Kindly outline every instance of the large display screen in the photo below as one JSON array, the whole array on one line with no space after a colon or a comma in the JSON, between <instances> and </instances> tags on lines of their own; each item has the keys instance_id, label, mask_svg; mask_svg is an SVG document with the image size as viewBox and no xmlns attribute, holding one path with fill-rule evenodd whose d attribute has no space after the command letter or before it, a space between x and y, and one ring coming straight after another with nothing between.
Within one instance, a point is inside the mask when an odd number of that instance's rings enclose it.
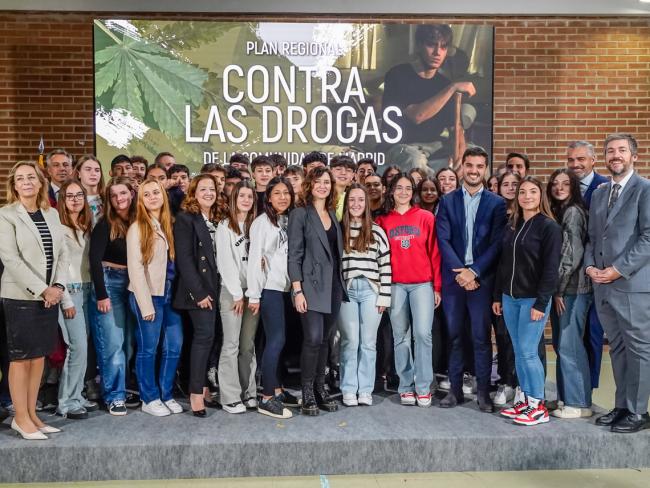
<instances>
[{"instance_id":1,"label":"large display screen","mask_svg":"<svg viewBox=\"0 0 650 488\"><path fill-rule=\"evenodd\" d=\"M139 155L152 161L157 153L167 151L195 171L208 162L226 163L233 152L245 153L252 158L259 154L282 153L290 164L299 164L303 154L315 150L325 152L331 157L345 152L355 159L371 157L382 167L398 163L402 168L421 167L433 170L455 164L467 145L479 145L492 154L493 27L480 25L345 23L300 23L121 20L101 20L94 21L95 121L97 155L105 166L116 154Z\"/></svg>"}]
</instances>

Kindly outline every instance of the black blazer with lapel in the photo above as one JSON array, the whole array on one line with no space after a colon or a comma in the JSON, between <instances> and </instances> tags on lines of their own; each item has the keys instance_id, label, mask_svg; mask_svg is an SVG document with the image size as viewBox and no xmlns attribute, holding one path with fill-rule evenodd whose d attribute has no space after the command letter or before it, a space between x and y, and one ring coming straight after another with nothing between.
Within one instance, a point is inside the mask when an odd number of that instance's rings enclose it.
<instances>
[{"instance_id":1,"label":"black blazer with lapel","mask_svg":"<svg viewBox=\"0 0 650 488\"><path fill-rule=\"evenodd\" d=\"M202 215L181 211L176 216L174 227L174 236L176 260L176 269L178 277L176 290L173 302L174 307L180 309L198 309L197 302L203 300L209 295L215 300L215 305L218 301L219 278L213 248L212 238Z\"/></svg>"},{"instance_id":2,"label":"black blazer with lapel","mask_svg":"<svg viewBox=\"0 0 650 488\"><path fill-rule=\"evenodd\" d=\"M344 300L347 301L347 297L341 271L341 257L343 253L343 241L341 228L334 212L329 210L330 218L337 231L338 256L332 256L326 232L315 208L310 205L296 208L289 214L288 233L288 271L291 282L300 281L307 303L308 310L324 313L331 313L331 306L333 283L333 259L338 259L339 263L337 278L343 292Z\"/></svg>"}]
</instances>

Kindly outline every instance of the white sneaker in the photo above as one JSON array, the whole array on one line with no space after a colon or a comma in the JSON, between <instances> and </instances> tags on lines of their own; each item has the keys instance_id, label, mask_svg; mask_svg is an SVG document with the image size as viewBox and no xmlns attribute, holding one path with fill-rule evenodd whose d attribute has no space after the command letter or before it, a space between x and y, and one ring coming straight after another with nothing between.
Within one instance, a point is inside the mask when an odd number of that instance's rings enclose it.
<instances>
[{"instance_id":1,"label":"white sneaker","mask_svg":"<svg viewBox=\"0 0 650 488\"><path fill-rule=\"evenodd\" d=\"M172 413L170 411L160 399L158 399L148 403L142 402L142 412L159 417L168 416Z\"/></svg>"},{"instance_id":2,"label":"white sneaker","mask_svg":"<svg viewBox=\"0 0 650 488\"><path fill-rule=\"evenodd\" d=\"M361 405L368 406L372 406L373 402L372 395L371 393L359 393L358 398L358 404Z\"/></svg>"},{"instance_id":3,"label":"white sneaker","mask_svg":"<svg viewBox=\"0 0 650 488\"><path fill-rule=\"evenodd\" d=\"M169 409L172 414L179 414L183 412L183 409L181 405L177 403L175 399L171 399L169 400L164 402L165 406Z\"/></svg>"},{"instance_id":4,"label":"white sneaker","mask_svg":"<svg viewBox=\"0 0 650 488\"><path fill-rule=\"evenodd\" d=\"M244 406L248 409L257 409L258 405L258 401L256 398L250 397L243 402Z\"/></svg>"},{"instance_id":5,"label":"white sneaker","mask_svg":"<svg viewBox=\"0 0 650 488\"><path fill-rule=\"evenodd\" d=\"M519 386L518 385L515 389L515 393L513 401L513 404L522 403L526 403L526 400L525 395Z\"/></svg>"},{"instance_id":6,"label":"white sneaker","mask_svg":"<svg viewBox=\"0 0 650 488\"><path fill-rule=\"evenodd\" d=\"M444 390L446 391L450 390L451 386L448 376L444 376L438 383L438 389Z\"/></svg>"},{"instance_id":7,"label":"white sneaker","mask_svg":"<svg viewBox=\"0 0 650 488\"><path fill-rule=\"evenodd\" d=\"M500 384L494 397L493 402L495 406L502 407L504 406L514 399L515 393L512 387L508 385L504 385Z\"/></svg>"},{"instance_id":8,"label":"white sneaker","mask_svg":"<svg viewBox=\"0 0 650 488\"><path fill-rule=\"evenodd\" d=\"M246 412L246 406L241 402L235 402L237 403L227 404L222 404L222 407L225 412L232 414L241 414Z\"/></svg>"},{"instance_id":9,"label":"white sneaker","mask_svg":"<svg viewBox=\"0 0 650 488\"><path fill-rule=\"evenodd\" d=\"M349 407L358 406L357 395L355 394L343 394L343 396L342 401L345 406Z\"/></svg>"},{"instance_id":10,"label":"white sneaker","mask_svg":"<svg viewBox=\"0 0 650 488\"><path fill-rule=\"evenodd\" d=\"M561 407L550 412L551 415L558 418L567 419L575 419L585 417L590 417L593 415L593 411L589 408L583 408L567 406L566 405Z\"/></svg>"},{"instance_id":11,"label":"white sneaker","mask_svg":"<svg viewBox=\"0 0 650 488\"><path fill-rule=\"evenodd\" d=\"M468 373L463 374L463 383L462 390L463 394L468 395L476 393L477 389L476 379Z\"/></svg>"}]
</instances>

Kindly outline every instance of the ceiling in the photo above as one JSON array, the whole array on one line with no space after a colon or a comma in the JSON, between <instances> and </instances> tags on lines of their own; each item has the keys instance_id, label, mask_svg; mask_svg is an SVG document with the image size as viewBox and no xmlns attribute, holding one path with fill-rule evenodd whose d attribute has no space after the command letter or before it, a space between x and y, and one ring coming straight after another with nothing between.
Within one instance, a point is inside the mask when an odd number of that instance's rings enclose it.
<instances>
[{"instance_id":1,"label":"ceiling","mask_svg":"<svg viewBox=\"0 0 650 488\"><path fill-rule=\"evenodd\" d=\"M516 2L509 0L486 1L482 0L466 0L462 2L425 0L411 0L407 2L408 10L404 9L405 2L397 2L393 0L331 0L327 1L319 0L193 0L184 2L175 0L0 0L0 10L11 10L28 11L32 10L51 11L126 12L187 12L280 14L284 13L325 14L386 14L475 15L650 15L650 3L642 3L638 0L543 0L520 0Z\"/></svg>"}]
</instances>

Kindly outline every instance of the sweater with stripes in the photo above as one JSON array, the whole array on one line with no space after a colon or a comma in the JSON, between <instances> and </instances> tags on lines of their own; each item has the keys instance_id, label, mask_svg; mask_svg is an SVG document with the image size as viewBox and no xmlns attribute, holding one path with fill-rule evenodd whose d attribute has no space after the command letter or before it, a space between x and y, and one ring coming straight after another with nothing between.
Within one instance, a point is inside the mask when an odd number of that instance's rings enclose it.
<instances>
[{"instance_id":1,"label":"sweater with stripes","mask_svg":"<svg viewBox=\"0 0 650 488\"><path fill-rule=\"evenodd\" d=\"M385 233L379 225L372 223L374 241L365 252L352 251L348 253L344 252L342 259L342 273L347 288L354 278L365 277L378 295L376 305L390 308L391 300L391 276L390 247ZM350 233L351 242L359 235L361 224L351 224Z\"/></svg>"}]
</instances>

